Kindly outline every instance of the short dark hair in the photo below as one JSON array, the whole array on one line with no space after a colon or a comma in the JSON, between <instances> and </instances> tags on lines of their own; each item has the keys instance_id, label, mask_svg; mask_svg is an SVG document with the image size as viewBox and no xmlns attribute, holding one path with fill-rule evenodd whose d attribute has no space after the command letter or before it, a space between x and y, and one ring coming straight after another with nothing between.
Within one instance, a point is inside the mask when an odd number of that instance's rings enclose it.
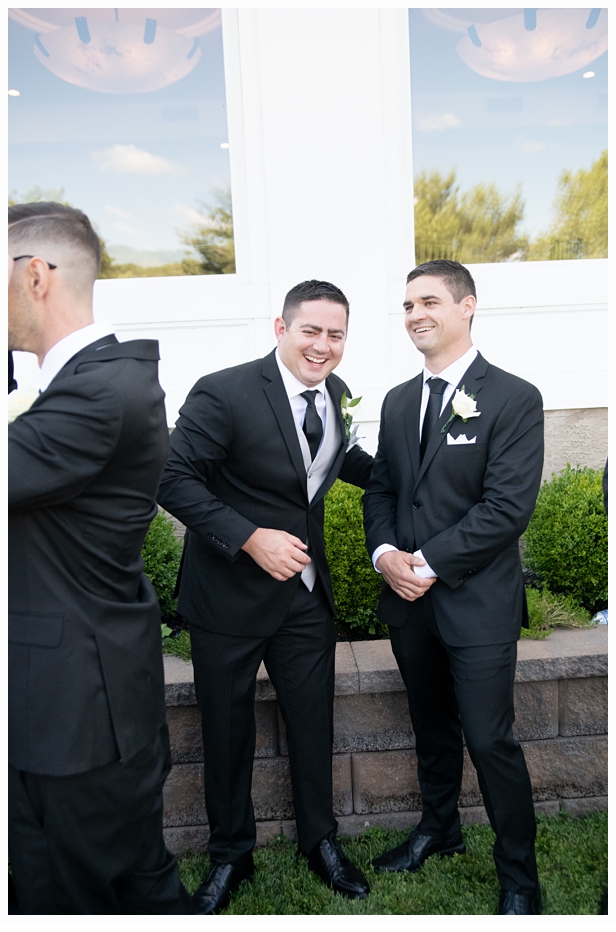
<instances>
[{"instance_id":1,"label":"short dark hair","mask_svg":"<svg viewBox=\"0 0 616 932\"><path fill-rule=\"evenodd\" d=\"M90 255L95 269L94 279L99 274L101 259L101 241L92 226L88 217L80 210L54 202L41 201L13 205L8 207L8 221L11 238L18 242L31 237L44 239L77 249Z\"/></svg>"},{"instance_id":2,"label":"short dark hair","mask_svg":"<svg viewBox=\"0 0 616 932\"><path fill-rule=\"evenodd\" d=\"M471 295L476 298L476 292L475 283L468 269L458 262L445 259L437 259L419 265L409 273L406 280L407 284L420 276L427 275L440 278L444 281L454 300L458 305L466 296Z\"/></svg>"},{"instance_id":3,"label":"short dark hair","mask_svg":"<svg viewBox=\"0 0 616 932\"><path fill-rule=\"evenodd\" d=\"M347 326L349 317L349 303L343 292L336 286L326 281L308 280L293 287L287 294L285 298L282 313L282 317L287 327L293 321L302 302L325 300L345 307Z\"/></svg>"}]
</instances>

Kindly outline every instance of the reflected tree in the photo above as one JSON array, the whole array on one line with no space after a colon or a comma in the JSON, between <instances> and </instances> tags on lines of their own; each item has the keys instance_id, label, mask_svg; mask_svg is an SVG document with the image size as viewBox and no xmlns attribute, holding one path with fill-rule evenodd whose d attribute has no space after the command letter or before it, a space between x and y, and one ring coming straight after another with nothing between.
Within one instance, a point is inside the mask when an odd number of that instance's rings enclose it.
<instances>
[{"instance_id":1,"label":"reflected tree","mask_svg":"<svg viewBox=\"0 0 616 932\"><path fill-rule=\"evenodd\" d=\"M462 193L456 185L456 175L453 169L446 177L437 171L420 173L415 182L415 235L416 261L420 263L435 258L449 258L465 263L510 261L524 258L529 246L527 237L519 231L524 214L524 203L519 186L510 194L502 194L494 184L479 184Z\"/></svg>"},{"instance_id":2,"label":"reflected tree","mask_svg":"<svg viewBox=\"0 0 616 932\"><path fill-rule=\"evenodd\" d=\"M556 197L553 204L554 218L550 229L531 244L529 259L593 258L608 257L608 153L605 149L599 158L591 166L589 170L581 169L576 172L564 171L559 179Z\"/></svg>"},{"instance_id":3,"label":"reflected tree","mask_svg":"<svg viewBox=\"0 0 616 932\"><path fill-rule=\"evenodd\" d=\"M236 272L231 192L229 185L213 188L213 204L202 203L198 204L203 214L203 221L198 221L185 230L181 237L184 244L192 247L201 257L197 261L188 259L182 262L186 274L227 274Z\"/></svg>"}]
</instances>

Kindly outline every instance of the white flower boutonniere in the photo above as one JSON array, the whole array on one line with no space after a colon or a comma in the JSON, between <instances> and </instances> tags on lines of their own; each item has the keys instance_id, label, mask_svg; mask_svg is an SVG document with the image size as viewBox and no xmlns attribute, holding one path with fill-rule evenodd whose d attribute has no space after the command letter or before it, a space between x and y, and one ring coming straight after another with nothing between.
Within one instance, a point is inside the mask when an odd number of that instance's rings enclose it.
<instances>
[{"instance_id":1,"label":"white flower boutonniere","mask_svg":"<svg viewBox=\"0 0 616 932\"><path fill-rule=\"evenodd\" d=\"M8 395L8 422L11 423L20 415L29 409L38 396L38 393L28 389L17 389Z\"/></svg>"},{"instance_id":2,"label":"white flower boutonniere","mask_svg":"<svg viewBox=\"0 0 616 932\"><path fill-rule=\"evenodd\" d=\"M459 416L465 424L469 418L480 416L480 412L476 410L476 406L475 395L466 394L464 384L461 389L455 391L452 401L452 413L449 419L441 429L442 433L446 432L447 428L454 419Z\"/></svg>"},{"instance_id":3,"label":"white flower boutonniere","mask_svg":"<svg viewBox=\"0 0 616 932\"><path fill-rule=\"evenodd\" d=\"M349 400L345 391L341 398L341 408L346 436L348 443L347 450L358 440L357 435L358 425L353 426L353 415L350 410L359 404L363 396Z\"/></svg>"}]
</instances>

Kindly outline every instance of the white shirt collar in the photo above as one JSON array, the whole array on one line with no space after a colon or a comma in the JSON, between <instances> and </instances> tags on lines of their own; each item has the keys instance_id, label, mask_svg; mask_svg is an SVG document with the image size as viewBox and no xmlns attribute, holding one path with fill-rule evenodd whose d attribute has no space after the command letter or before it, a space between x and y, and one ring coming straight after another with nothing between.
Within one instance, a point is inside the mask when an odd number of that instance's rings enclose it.
<instances>
[{"instance_id":1,"label":"white shirt collar","mask_svg":"<svg viewBox=\"0 0 616 932\"><path fill-rule=\"evenodd\" d=\"M322 380L318 385L307 386L300 382L296 377L285 365L281 360L277 349L275 350L275 356L287 394L290 399L305 392L309 388L319 390L325 397L326 387L326 381Z\"/></svg>"},{"instance_id":2,"label":"white shirt collar","mask_svg":"<svg viewBox=\"0 0 616 932\"><path fill-rule=\"evenodd\" d=\"M74 331L65 337L53 346L44 357L40 370L39 388L41 392L46 390L53 379L69 360L81 350L101 338L112 334L109 324L95 323Z\"/></svg>"},{"instance_id":3,"label":"white shirt collar","mask_svg":"<svg viewBox=\"0 0 616 932\"><path fill-rule=\"evenodd\" d=\"M443 379L453 386L457 386L466 371L478 355L477 349L472 345L466 353L439 373L432 373L425 366L423 370L423 380L424 384L430 378L434 376Z\"/></svg>"}]
</instances>

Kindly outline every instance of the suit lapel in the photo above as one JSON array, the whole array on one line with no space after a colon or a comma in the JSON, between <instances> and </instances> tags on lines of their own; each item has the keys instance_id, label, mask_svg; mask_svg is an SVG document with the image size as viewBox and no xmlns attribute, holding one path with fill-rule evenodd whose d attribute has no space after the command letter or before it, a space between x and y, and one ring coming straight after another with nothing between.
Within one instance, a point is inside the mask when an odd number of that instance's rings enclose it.
<instances>
[{"instance_id":1,"label":"suit lapel","mask_svg":"<svg viewBox=\"0 0 616 932\"><path fill-rule=\"evenodd\" d=\"M404 406L404 425L412 472L414 476L418 475L420 464L420 457L419 422L423 381L422 376L419 375L409 383Z\"/></svg>"},{"instance_id":2,"label":"suit lapel","mask_svg":"<svg viewBox=\"0 0 616 932\"><path fill-rule=\"evenodd\" d=\"M443 442L445 442L446 436L455 419L447 426L447 430L442 431L452 415L452 402L455 390L439 419L430 440L417 475L417 483L420 481L433 458ZM463 385L466 394L478 396L482 386L481 380L485 374L488 364L478 352L478 355L459 381L456 390L461 390ZM419 451L419 443L416 447Z\"/></svg>"},{"instance_id":3,"label":"suit lapel","mask_svg":"<svg viewBox=\"0 0 616 932\"><path fill-rule=\"evenodd\" d=\"M303 489L307 497L307 480L306 471L301 450L297 436L296 428L287 393L273 352L263 359L262 373L267 382L264 387L264 391L276 417L283 438Z\"/></svg>"}]
</instances>

